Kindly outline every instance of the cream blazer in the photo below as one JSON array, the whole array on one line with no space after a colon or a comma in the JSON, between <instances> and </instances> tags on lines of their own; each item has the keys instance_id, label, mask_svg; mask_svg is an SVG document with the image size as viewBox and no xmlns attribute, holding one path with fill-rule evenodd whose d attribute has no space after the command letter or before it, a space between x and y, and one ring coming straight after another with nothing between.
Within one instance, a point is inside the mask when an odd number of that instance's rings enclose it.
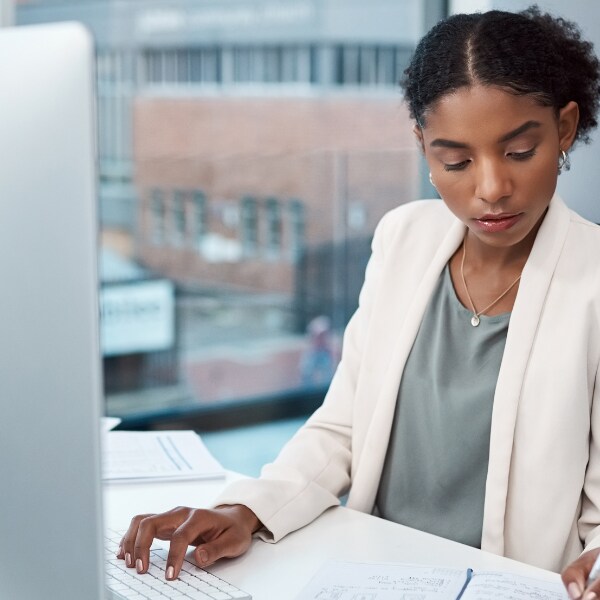
<instances>
[{"instance_id":1,"label":"cream blazer","mask_svg":"<svg viewBox=\"0 0 600 600\"><path fill-rule=\"evenodd\" d=\"M600 228L570 211L559 197L554 196L525 266L511 318L494 398L481 549L555 571L560 570L586 548L600 546L600 391L597 384L600 359ZM464 238L465 229L440 200L411 202L389 212L378 225L358 308L345 330L342 358L323 404L284 448L275 462L263 468L260 478L233 483L216 503L249 505L264 525L263 540L275 541L312 521L329 507L339 504L338 497L348 492L347 507L372 513L388 444L402 372L430 296L443 269Z\"/></svg>"}]
</instances>

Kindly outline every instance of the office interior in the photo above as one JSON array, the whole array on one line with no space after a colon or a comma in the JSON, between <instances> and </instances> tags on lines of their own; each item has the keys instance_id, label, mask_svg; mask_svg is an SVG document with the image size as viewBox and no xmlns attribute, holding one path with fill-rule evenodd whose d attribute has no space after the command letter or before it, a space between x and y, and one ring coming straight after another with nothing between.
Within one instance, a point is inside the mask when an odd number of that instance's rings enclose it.
<instances>
[{"instance_id":1,"label":"office interior","mask_svg":"<svg viewBox=\"0 0 600 600\"><path fill-rule=\"evenodd\" d=\"M519 0L371 0L368 5L360 0L239 0L232 2L184 0L3 0L0 4L0 27L69 20L81 21L92 31L96 44L101 327L106 415L122 418L122 429L195 429L225 468L255 476L322 401L339 357L344 327L355 309L376 222L391 208L420 197L434 197L397 83L419 37L439 19L451 13L498 8L518 11L531 3ZM559 191L568 204L589 220L600 222L600 207L590 191L600 186L599 145L576 148L571 171L560 176ZM587 0L543 0L538 6L577 22L588 38L600 46L600 4Z\"/></svg>"}]
</instances>

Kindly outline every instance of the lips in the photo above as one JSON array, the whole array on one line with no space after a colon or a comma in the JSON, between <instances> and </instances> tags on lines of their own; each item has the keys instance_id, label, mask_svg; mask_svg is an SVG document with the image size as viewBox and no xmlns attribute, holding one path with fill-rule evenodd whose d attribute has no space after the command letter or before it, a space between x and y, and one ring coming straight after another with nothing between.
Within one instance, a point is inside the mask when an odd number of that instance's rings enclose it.
<instances>
[{"instance_id":1,"label":"lips","mask_svg":"<svg viewBox=\"0 0 600 600\"><path fill-rule=\"evenodd\" d=\"M511 214L513 213L502 213L498 214L487 214L473 220L476 226L480 228L483 231L488 232L492 232L506 231L515 225L520 219L523 213Z\"/></svg>"}]
</instances>

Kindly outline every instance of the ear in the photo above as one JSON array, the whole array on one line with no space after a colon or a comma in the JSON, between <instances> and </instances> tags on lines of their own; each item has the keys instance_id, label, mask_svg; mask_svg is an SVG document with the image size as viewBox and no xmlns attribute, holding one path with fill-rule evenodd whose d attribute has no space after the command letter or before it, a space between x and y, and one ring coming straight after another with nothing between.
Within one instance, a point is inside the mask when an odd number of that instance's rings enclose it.
<instances>
[{"instance_id":1,"label":"ear","mask_svg":"<svg viewBox=\"0 0 600 600\"><path fill-rule=\"evenodd\" d=\"M564 107L560 109L558 119L558 127L560 148L566 152L570 149L576 136L579 119L579 109L577 103L573 101L569 101Z\"/></svg>"},{"instance_id":2,"label":"ear","mask_svg":"<svg viewBox=\"0 0 600 600\"><path fill-rule=\"evenodd\" d=\"M425 149L423 137L423 133L421 127L416 124L413 127L413 133L420 148L423 153L425 153Z\"/></svg>"}]
</instances>

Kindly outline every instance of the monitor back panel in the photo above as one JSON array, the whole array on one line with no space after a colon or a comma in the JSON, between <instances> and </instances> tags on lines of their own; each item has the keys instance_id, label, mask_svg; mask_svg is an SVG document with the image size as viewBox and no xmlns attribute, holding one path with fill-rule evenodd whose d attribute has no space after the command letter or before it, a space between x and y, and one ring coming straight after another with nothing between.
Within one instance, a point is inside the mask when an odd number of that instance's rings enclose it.
<instances>
[{"instance_id":1,"label":"monitor back panel","mask_svg":"<svg viewBox=\"0 0 600 600\"><path fill-rule=\"evenodd\" d=\"M95 125L93 93L93 45L87 31L76 23L0 29L0 598L36 599L49 598L99 599L102 587L100 458L98 421L101 409L101 381L98 334L97 229L95 182Z\"/></svg>"}]
</instances>

